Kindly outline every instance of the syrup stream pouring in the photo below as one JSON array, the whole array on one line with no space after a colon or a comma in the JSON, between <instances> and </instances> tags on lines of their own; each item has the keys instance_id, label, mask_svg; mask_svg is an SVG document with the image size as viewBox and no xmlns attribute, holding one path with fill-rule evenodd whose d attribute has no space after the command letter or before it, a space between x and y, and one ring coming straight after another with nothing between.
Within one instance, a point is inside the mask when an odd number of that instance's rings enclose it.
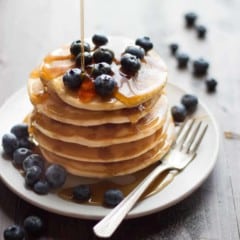
<instances>
[{"instance_id":1,"label":"syrup stream pouring","mask_svg":"<svg viewBox=\"0 0 240 240\"><path fill-rule=\"evenodd\" d=\"M84 0L80 0L80 20L81 24L80 24L81 46L81 69L83 73L85 70L85 66L84 51L84 31L85 33L84 26Z\"/></svg>"}]
</instances>

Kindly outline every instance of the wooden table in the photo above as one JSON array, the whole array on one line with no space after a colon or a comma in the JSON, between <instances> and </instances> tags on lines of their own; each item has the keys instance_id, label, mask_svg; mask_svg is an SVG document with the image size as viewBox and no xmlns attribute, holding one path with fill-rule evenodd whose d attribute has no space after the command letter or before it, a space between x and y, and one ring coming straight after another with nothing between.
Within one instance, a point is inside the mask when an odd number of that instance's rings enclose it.
<instances>
[{"instance_id":1,"label":"wooden table","mask_svg":"<svg viewBox=\"0 0 240 240\"><path fill-rule=\"evenodd\" d=\"M152 215L136 219L125 221L111 239L148 239L207 240L229 240L240 239L240 186L239 182L240 162L240 141L235 139L226 139L223 134L224 130L240 133L240 66L240 2L236 0L197 0L193 1L183 0L141 0L104 1L88 0L86 4L86 35L90 36L97 32L102 32L108 35L126 35L133 38L145 35L150 36L155 44L155 48L165 60L169 68L169 80L189 92L197 95L202 101L206 103L216 118L220 129L221 143L219 155L215 169L201 187L190 196L173 207ZM0 105L11 94L24 85L31 69L43 58L45 54L63 43L79 38L79 2L74 0L69 1L45 0L23 0L19 1L9 0L0 0ZM97 239L91 231L95 221L81 220L56 215L37 208L20 199L0 182L0 237L6 227L14 223L21 224L25 216L32 214L43 216L47 224L47 231L46 236L52 239L72 240L77 239ZM215 94L207 94L203 79L197 79L192 75L190 65L187 70L179 70L176 66L176 59L170 55L168 45L173 42L179 43L180 51L188 53L191 60L202 56L210 62L210 67L208 76L216 78L219 84ZM195 11L199 17L197 22L206 26L208 30L206 39L200 41L196 36L195 30L185 28L183 14L189 11Z\"/></svg>"}]
</instances>

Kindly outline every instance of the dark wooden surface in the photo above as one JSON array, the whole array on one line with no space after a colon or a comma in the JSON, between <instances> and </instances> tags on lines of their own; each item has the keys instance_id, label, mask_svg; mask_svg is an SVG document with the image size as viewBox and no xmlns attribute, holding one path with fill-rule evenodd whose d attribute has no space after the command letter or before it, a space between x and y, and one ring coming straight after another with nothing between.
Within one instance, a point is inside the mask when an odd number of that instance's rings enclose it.
<instances>
[{"instance_id":1,"label":"dark wooden surface","mask_svg":"<svg viewBox=\"0 0 240 240\"><path fill-rule=\"evenodd\" d=\"M240 0L234 0L142 0L101 1L95 0L87 0L86 5L86 35L90 36L96 32L103 32L109 35L124 35L134 38L145 35L150 36L155 44L155 48L164 58L169 68L169 80L186 89L187 92L197 94L200 99L208 105L215 117L220 127L221 144L218 160L213 172L199 189L186 199L174 206L161 212L141 218L125 221L111 239L184 240L231 240L240 239L240 186L239 182L240 162L240 140L226 140L223 135L224 131L234 131L240 133L240 66ZM0 105L12 93L26 84L26 80L30 71L41 59L47 52L66 42L71 41L79 37L79 2L74 0L50 0L0 0ZM17 197L0 182L0 239L3 239L3 230L9 225L15 223L21 224L25 216L32 214L42 215L47 225L46 237L65 240L96 239L92 231L95 221L80 220L59 216L34 207ZM210 61L209 77L217 78L219 85L216 94L206 94L204 79L197 79L192 76L190 67L186 70L179 71L176 67L176 60L170 56L168 46L172 41L180 44L180 51L188 53L192 60L201 56ZM207 37L204 41L197 39L195 31L184 28L183 14L189 11L194 11L199 15L198 22L205 25L208 30Z\"/></svg>"}]
</instances>

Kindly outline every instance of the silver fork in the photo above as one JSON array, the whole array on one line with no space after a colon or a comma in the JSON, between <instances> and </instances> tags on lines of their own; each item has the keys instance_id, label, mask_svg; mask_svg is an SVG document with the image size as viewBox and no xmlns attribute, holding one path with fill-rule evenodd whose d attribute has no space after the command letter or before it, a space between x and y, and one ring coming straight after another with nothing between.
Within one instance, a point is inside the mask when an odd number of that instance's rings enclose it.
<instances>
[{"instance_id":1,"label":"silver fork","mask_svg":"<svg viewBox=\"0 0 240 240\"><path fill-rule=\"evenodd\" d=\"M167 170L172 170L174 169L180 171L184 169L195 157L197 153L196 152L204 136L207 129L208 125L201 127L202 121L196 123L195 119L189 120L181 126L179 130L175 141L169 153L153 171L127 196L108 214L97 224L95 225L93 229L95 233L98 237L107 238L111 236L125 217L129 211L130 211L147 188L160 174Z\"/></svg>"}]
</instances>

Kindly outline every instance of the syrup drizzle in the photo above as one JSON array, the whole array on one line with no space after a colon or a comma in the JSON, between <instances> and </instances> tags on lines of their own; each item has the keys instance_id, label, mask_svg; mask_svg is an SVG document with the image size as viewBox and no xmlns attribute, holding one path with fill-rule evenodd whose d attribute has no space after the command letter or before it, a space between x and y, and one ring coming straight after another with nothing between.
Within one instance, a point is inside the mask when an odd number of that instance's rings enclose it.
<instances>
[{"instance_id":1,"label":"syrup drizzle","mask_svg":"<svg viewBox=\"0 0 240 240\"><path fill-rule=\"evenodd\" d=\"M81 38L81 69L83 73L85 70L85 66L84 51L84 31L85 33L84 28L84 0L80 0L80 18L81 22L80 26L81 30L80 28Z\"/></svg>"}]
</instances>

